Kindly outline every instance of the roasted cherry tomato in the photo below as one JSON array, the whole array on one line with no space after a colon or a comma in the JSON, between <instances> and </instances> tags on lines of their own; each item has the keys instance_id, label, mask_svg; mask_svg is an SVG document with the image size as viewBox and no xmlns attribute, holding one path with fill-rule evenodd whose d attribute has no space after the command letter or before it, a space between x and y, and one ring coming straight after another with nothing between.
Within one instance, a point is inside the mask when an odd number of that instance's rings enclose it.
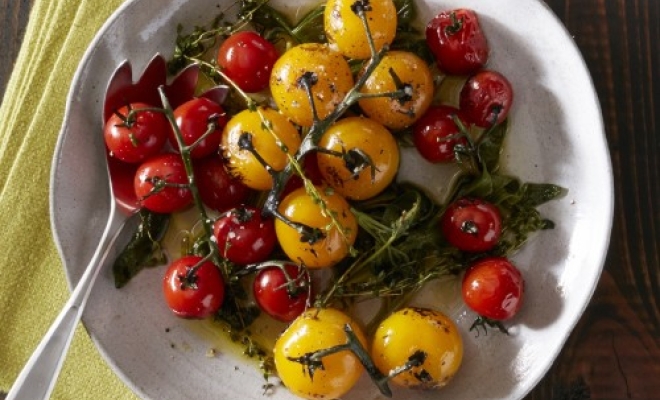
<instances>
[{"instance_id":1,"label":"roasted cherry tomato","mask_svg":"<svg viewBox=\"0 0 660 400\"><path fill-rule=\"evenodd\" d=\"M306 43L294 47L285 52L274 65L270 80L270 87L273 99L281 112L298 125L308 127L313 124L313 114L310 99L303 83L303 79L307 79L310 83L312 96L317 114L321 120L334 111L354 85L351 70L347 62L339 52L330 49L326 44Z\"/></svg>"},{"instance_id":2,"label":"roasted cherry tomato","mask_svg":"<svg viewBox=\"0 0 660 400\"><path fill-rule=\"evenodd\" d=\"M269 266L259 271L253 282L253 295L260 309L273 318L285 322L291 322L305 310L308 304L311 290L309 274L305 268L291 264L286 264L282 266Z\"/></svg>"},{"instance_id":3,"label":"roasted cherry tomato","mask_svg":"<svg viewBox=\"0 0 660 400\"><path fill-rule=\"evenodd\" d=\"M318 367L314 369L313 375L309 373L309 368L294 360L316 351L326 349L347 343L347 337L344 328L346 324L350 325L363 346L366 346L366 340L359 326L347 315L335 309L308 309L291 323L277 340L274 349L274 360L277 372L284 385L295 395L308 399L334 399L339 398L349 391L357 382L364 369L358 358L350 350L345 350L322 357L323 368Z\"/></svg>"},{"instance_id":4,"label":"roasted cherry tomato","mask_svg":"<svg viewBox=\"0 0 660 400\"><path fill-rule=\"evenodd\" d=\"M171 127L164 114L156 111L139 110L153 107L144 103L133 103L119 109L107 120L104 130L104 137L110 156L129 163L139 163L154 155L158 154L167 140Z\"/></svg>"},{"instance_id":5,"label":"roasted cherry tomato","mask_svg":"<svg viewBox=\"0 0 660 400\"><path fill-rule=\"evenodd\" d=\"M214 234L221 256L234 263L242 265L256 263L266 260L275 247L277 241L272 219L262 217L261 210L250 206L242 206L228 211L219 217L214 224Z\"/></svg>"},{"instance_id":6,"label":"roasted cherry tomato","mask_svg":"<svg viewBox=\"0 0 660 400\"><path fill-rule=\"evenodd\" d=\"M222 139L222 149L224 157L228 160L228 170L231 175L236 177L248 187L258 190L269 190L272 186L272 177L266 168L253 153L257 153L269 167L276 171L284 169L288 162L287 152L292 155L299 149L301 141L300 135L295 127L286 117L271 108L261 108L257 111L245 110L232 117L225 127ZM245 147L249 146L252 150Z\"/></svg>"},{"instance_id":7,"label":"roasted cherry tomato","mask_svg":"<svg viewBox=\"0 0 660 400\"><path fill-rule=\"evenodd\" d=\"M427 160L433 163L443 163L450 162L455 160L455 146L459 145L467 148L467 140L456 123L455 118L458 118L465 126L465 120L460 111L454 107L443 105L431 106L423 116L413 126L413 141L419 153Z\"/></svg>"},{"instance_id":8,"label":"roasted cherry tomato","mask_svg":"<svg viewBox=\"0 0 660 400\"><path fill-rule=\"evenodd\" d=\"M275 222L276 233L280 245L289 258L310 268L324 268L332 266L344 258L355 241L358 227L357 222L346 200L337 193L330 193L323 188L318 188L321 198L327 206L328 211L324 212L317 201L307 194L303 187L292 192L283 199L279 207L279 212L290 220L319 230L322 235L317 238L304 238L297 229L278 219ZM333 214L341 229L333 223L330 213Z\"/></svg>"},{"instance_id":9,"label":"roasted cherry tomato","mask_svg":"<svg viewBox=\"0 0 660 400\"><path fill-rule=\"evenodd\" d=\"M503 257L488 257L479 260L472 264L466 271L462 281L462 297L467 306L481 316L498 321L512 318L519 310L522 304L524 289L524 281L520 272L509 260Z\"/></svg>"},{"instance_id":10,"label":"roasted cherry tomato","mask_svg":"<svg viewBox=\"0 0 660 400\"><path fill-rule=\"evenodd\" d=\"M371 50L364 24L358 14L355 0L328 0L324 12L324 27L329 43L336 45L337 49L348 58L355 59L366 59L371 57ZM393 0L372 0L364 2L363 9L376 51L380 51L385 45L390 45L396 35L397 21L397 12Z\"/></svg>"},{"instance_id":11,"label":"roasted cherry tomato","mask_svg":"<svg viewBox=\"0 0 660 400\"><path fill-rule=\"evenodd\" d=\"M272 68L279 55L274 45L262 37L257 32L249 31L243 31L232 34L219 46L217 61L224 74L244 91L249 93L261 91L268 86L270 76Z\"/></svg>"},{"instance_id":12,"label":"roasted cherry tomato","mask_svg":"<svg viewBox=\"0 0 660 400\"><path fill-rule=\"evenodd\" d=\"M199 256L184 256L171 263L166 272L163 282L163 289L166 302L172 311L177 315L184 318L200 319L209 317L219 310L224 300L224 281L218 267L209 261L205 261Z\"/></svg>"},{"instance_id":13,"label":"roasted cherry tomato","mask_svg":"<svg viewBox=\"0 0 660 400\"><path fill-rule=\"evenodd\" d=\"M240 205L246 200L252 191L237 178L232 177L227 171L224 163L219 155L212 155L205 158L193 161L194 172L199 193L204 204L208 207L217 211L223 212Z\"/></svg>"},{"instance_id":14,"label":"roasted cherry tomato","mask_svg":"<svg viewBox=\"0 0 660 400\"><path fill-rule=\"evenodd\" d=\"M371 353L375 364L380 371L385 374L410 362L416 362L420 364L394 377L391 381L398 385L411 388L433 389L445 386L457 372L462 362L463 352L463 346L461 337L457 327L447 316L438 311L424 308L407 307L394 313L381 322L373 337Z\"/></svg>"},{"instance_id":15,"label":"roasted cherry tomato","mask_svg":"<svg viewBox=\"0 0 660 400\"><path fill-rule=\"evenodd\" d=\"M483 252L493 249L500 239L502 227L501 216L498 207L481 199L469 198L461 198L449 205L443 215L440 222L443 234L448 242L455 247L462 251L471 252Z\"/></svg>"},{"instance_id":16,"label":"roasted cherry tomato","mask_svg":"<svg viewBox=\"0 0 660 400\"><path fill-rule=\"evenodd\" d=\"M435 57L438 67L443 71L452 75L469 75L479 70L487 63L489 55L489 47L486 37L481 28L477 15L473 10L459 9L450 11L441 12L429 22L426 28L426 40L428 45Z\"/></svg>"},{"instance_id":17,"label":"roasted cherry tomato","mask_svg":"<svg viewBox=\"0 0 660 400\"><path fill-rule=\"evenodd\" d=\"M366 81L360 92L371 95L391 93L398 89L403 90L402 97L394 98L387 96L363 99L358 102L360 106L366 115L389 128L396 130L405 128L411 125L424 114L432 102L434 89L433 77L425 61L412 53L404 51L390 51L383 58L380 63Z\"/></svg>"},{"instance_id":18,"label":"roasted cherry tomato","mask_svg":"<svg viewBox=\"0 0 660 400\"><path fill-rule=\"evenodd\" d=\"M460 96L460 107L468 121L480 127L486 128L503 122L508 116L513 100L513 89L509 81L501 74L495 71L484 70L477 73L468 79L461 91Z\"/></svg>"},{"instance_id":19,"label":"roasted cherry tomato","mask_svg":"<svg viewBox=\"0 0 660 400\"><path fill-rule=\"evenodd\" d=\"M189 188L189 181L182 158L177 154L167 153L155 156L142 163L136 172L134 180L134 187L136 195L143 207L157 213L170 213L179 211L191 204L192 200L192 195Z\"/></svg>"},{"instance_id":20,"label":"roasted cherry tomato","mask_svg":"<svg viewBox=\"0 0 660 400\"><path fill-rule=\"evenodd\" d=\"M362 117L348 117L337 122L328 129L321 139L319 148L337 153L332 155L322 151L318 153L318 165L324 180L338 192L347 198L357 200L363 200L373 197L379 193L392 182L398 170L399 162L399 149L396 141L390 132L382 125L368 118ZM344 154L347 159L336 154Z\"/></svg>"},{"instance_id":21,"label":"roasted cherry tomato","mask_svg":"<svg viewBox=\"0 0 660 400\"><path fill-rule=\"evenodd\" d=\"M192 158L201 158L209 155L217 151L222 137L222 132L228 118L223 108L215 102L206 98L195 98L181 105L174 110L174 114L176 122L181 132L184 144L189 146L196 142L211 129L214 130L195 145L190 154ZM170 142L175 149L179 149L174 133L170 137Z\"/></svg>"}]
</instances>

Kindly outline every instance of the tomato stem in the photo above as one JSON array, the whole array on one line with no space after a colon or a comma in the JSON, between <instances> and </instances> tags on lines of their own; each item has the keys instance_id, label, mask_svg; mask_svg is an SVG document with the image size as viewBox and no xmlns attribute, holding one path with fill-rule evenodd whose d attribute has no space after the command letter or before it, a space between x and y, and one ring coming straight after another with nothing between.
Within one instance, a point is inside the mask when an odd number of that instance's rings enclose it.
<instances>
[{"instance_id":1,"label":"tomato stem","mask_svg":"<svg viewBox=\"0 0 660 400\"><path fill-rule=\"evenodd\" d=\"M371 11L371 7L368 0L357 0L351 7L352 11L359 16L365 30L366 35L372 58L378 54L368 22L366 15L366 11Z\"/></svg>"},{"instance_id":2,"label":"tomato stem","mask_svg":"<svg viewBox=\"0 0 660 400\"><path fill-rule=\"evenodd\" d=\"M456 34L461 30L463 26L464 18L457 18L456 14L455 12L451 12L449 16L450 17L451 25L447 26L445 29L446 34L449 36Z\"/></svg>"},{"instance_id":3,"label":"tomato stem","mask_svg":"<svg viewBox=\"0 0 660 400\"><path fill-rule=\"evenodd\" d=\"M162 85L158 89L163 106L162 111L167 118L174 132L176 140L185 168L189 184L189 189L192 195L195 206L200 216L204 231L209 243L210 253L208 256L213 262L218 267L225 265L220 258L219 251L217 244L214 240L210 240L213 236L212 221L208 216L195 181L194 170L190 153L192 147L186 146L181 132L175 119L173 110ZM227 268L220 268L224 278L229 279Z\"/></svg>"}]
</instances>

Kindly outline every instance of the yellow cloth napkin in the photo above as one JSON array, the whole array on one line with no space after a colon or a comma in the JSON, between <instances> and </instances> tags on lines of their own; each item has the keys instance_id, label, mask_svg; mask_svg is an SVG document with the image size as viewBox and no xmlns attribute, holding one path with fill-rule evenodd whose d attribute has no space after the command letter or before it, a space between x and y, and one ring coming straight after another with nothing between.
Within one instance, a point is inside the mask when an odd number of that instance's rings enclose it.
<instances>
[{"instance_id":1,"label":"yellow cloth napkin","mask_svg":"<svg viewBox=\"0 0 660 400\"><path fill-rule=\"evenodd\" d=\"M123 0L34 0L22 47L0 109L0 235L0 350L0 391L7 392L21 369L69 296L62 265L54 244L49 222L49 184L51 160L62 120L66 98L73 75L85 50L100 27ZM136 397L119 379L101 357L83 327L79 326L53 395L54 399L132 399Z\"/></svg>"}]
</instances>

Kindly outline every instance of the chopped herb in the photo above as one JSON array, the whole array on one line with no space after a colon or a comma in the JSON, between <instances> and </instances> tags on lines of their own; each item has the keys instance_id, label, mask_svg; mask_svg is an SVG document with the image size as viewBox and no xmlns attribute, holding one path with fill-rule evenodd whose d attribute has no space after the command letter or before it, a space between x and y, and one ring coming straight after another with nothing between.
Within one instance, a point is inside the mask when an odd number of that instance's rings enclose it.
<instances>
[{"instance_id":1,"label":"chopped herb","mask_svg":"<svg viewBox=\"0 0 660 400\"><path fill-rule=\"evenodd\" d=\"M120 288L124 286L144 268L161 265L166 262L166 257L161 246L160 241L166 232L170 218L170 214L161 214L151 212L142 208L139 212L141 221L136 232L133 236L128 244L115 261L112 268L115 282L115 287Z\"/></svg>"}]
</instances>

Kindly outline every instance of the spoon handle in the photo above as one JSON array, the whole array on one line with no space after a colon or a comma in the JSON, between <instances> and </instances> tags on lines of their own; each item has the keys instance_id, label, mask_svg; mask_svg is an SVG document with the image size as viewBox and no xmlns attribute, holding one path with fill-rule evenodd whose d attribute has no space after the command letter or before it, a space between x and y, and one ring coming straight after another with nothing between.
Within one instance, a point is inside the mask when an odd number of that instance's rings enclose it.
<instances>
[{"instance_id":1,"label":"spoon handle","mask_svg":"<svg viewBox=\"0 0 660 400\"><path fill-rule=\"evenodd\" d=\"M5 400L31 400L48 399L53 389L77 325L80 319L94 283L112 248L126 223L127 219L123 214L116 212L113 204L104 232L91 260L79 281L76 285L71 296L54 322L31 356L19 375L8 394Z\"/></svg>"}]
</instances>

